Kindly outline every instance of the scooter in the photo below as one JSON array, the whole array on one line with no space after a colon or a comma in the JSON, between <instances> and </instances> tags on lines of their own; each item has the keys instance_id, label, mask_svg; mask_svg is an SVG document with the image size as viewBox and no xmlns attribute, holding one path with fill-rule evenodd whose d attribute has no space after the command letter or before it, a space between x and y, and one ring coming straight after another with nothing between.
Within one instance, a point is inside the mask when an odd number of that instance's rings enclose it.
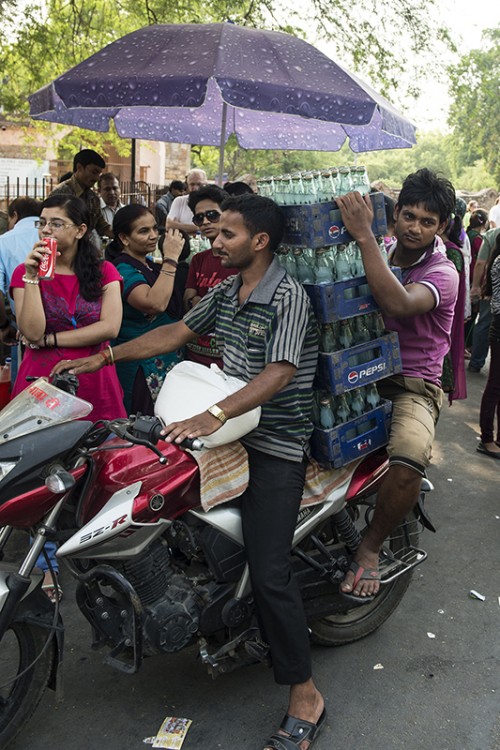
<instances>
[{"instance_id":1,"label":"scooter","mask_svg":"<svg viewBox=\"0 0 500 750\"><path fill-rule=\"evenodd\" d=\"M42 591L43 574L35 565L47 539L58 541L58 555L76 581L76 604L91 626L92 645L105 648L104 662L124 672L134 674L147 656L180 651L197 641L201 660L214 678L242 666L270 659L257 627L237 501L224 504L205 512L200 506L200 477L194 451L203 447L199 441L179 446L161 440L162 423L158 418L138 415L95 424L86 419L92 406L76 396L77 379L65 372L51 382L38 378L0 412L0 561L13 530L32 535L31 547L19 565L0 562L0 747L6 747L30 718L47 687L57 689L61 676L64 627L58 607ZM299 509L292 550L294 571L301 589L312 640L327 647L359 640L379 627L398 606L410 582L412 570L428 556L417 544L422 526L433 527L423 509L423 496L433 485L424 478L421 499L413 514L386 540L380 557L381 589L375 597L361 598L341 593L339 586L374 512L376 492L389 466L383 449L352 465L342 482L324 502Z\"/></svg>"}]
</instances>

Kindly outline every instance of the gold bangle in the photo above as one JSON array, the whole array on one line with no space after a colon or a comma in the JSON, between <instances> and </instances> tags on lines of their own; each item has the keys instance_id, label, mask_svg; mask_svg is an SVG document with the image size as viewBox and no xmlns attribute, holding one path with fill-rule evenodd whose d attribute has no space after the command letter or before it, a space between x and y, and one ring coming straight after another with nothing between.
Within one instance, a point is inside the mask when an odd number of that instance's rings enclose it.
<instances>
[{"instance_id":1,"label":"gold bangle","mask_svg":"<svg viewBox=\"0 0 500 750\"><path fill-rule=\"evenodd\" d=\"M110 359L110 364L114 364L115 361L114 356L113 350L111 346L111 345L108 344L108 348Z\"/></svg>"},{"instance_id":2,"label":"gold bangle","mask_svg":"<svg viewBox=\"0 0 500 750\"><path fill-rule=\"evenodd\" d=\"M160 268L160 273L161 273L168 276L175 277L176 273L172 271L168 271L161 269Z\"/></svg>"},{"instance_id":3,"label":"gold bangle","mask_svg":"<svg viewBox=\"0 0 500 750\"><path fill-rule=\"evenodd\" d=\"M22 277L22 281L26 284L39 285L39 279L37 278L32 279L26 276L26 274L25 273Z\"/></svg>"}]
</instances>

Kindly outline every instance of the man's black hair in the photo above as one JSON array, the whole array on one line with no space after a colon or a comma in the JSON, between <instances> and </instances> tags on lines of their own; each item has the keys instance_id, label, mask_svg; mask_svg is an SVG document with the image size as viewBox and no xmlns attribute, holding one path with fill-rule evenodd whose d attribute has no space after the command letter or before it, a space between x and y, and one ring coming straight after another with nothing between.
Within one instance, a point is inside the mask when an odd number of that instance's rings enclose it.
<instances>
[{"instance_id":1,"label":"man's black hair","mask_svg":"<svg viewBox=\"0 0 500 750\"><path fill-rule=\"evenodd\" d=\"M103 182L107 182L112 180L116 180L119 182L118 178L114 173L110 172L102 172L98 179L97 185L98 183L98 186L99 190Z\"/></svg>"},{"instance_id":2,"label":"man's black hair","mask_svg":"<svg viewBox=\"0 0 500 750\"><path fill-rule=\"evenodd\" d=\"M106 165L104 159L95 151L91 149L83 149L74 156L73 165L73 172L76 172L78 163L85 167L90 165L94 165L98 166L102 169L104 169Z\"/></svg>"},{"instance_id":3,"label":"man's black hair","mask_svg":"<svg viewBox=\"0 0 500 750\"><path fill-rule=\"evenodd\" d=\"M174 180L170 183L169 188L169 190L175 189L178 190L182 190L182 191L186 190L186 185L183 181L179 180Z\"/></svg>"},{"instance_id":4,"label":"man's black hair","mask_svg":"<svg viewBox=\"0 0 500 750\"><path fill-rule=\"evenodd\" d=\"M8 207L8 216L12 218L16 212L18 220L34 216L40 216L42 205L41 201L39 201L30 197L18 197L11 202Z\"/></svg>"},{"instance_id":5,"label":"man's black hair","mask_svg":"<svg viewBox=\"0 0 500 750\"><path fill-rule=\"evenodd\" d=\"M255 194L245 194L237 196L230 196L221 204L221 210L236 212L241 214L245 225L252 237L259 232L267 233L270 239L269 248L273 251L277 248L282 239L285 227L284 214L278 205L272 200L266 197Z\"/></svg>"},{"instance_id":6,"label":"man's black hair","mask_svg":"<svg viewBox=\"0 0 500 750\"><path fill-rule=\"evenodd\" d=\"M199 202L203 200L210 200L220 205L227 196L227 193L219 187L215 185L207 185L189 194L187 203L194 215L196 212L196 207Z\"/></svg>"},{"instance_id":7,"label":"man's black hair","mask_svg":"<svg viewBox=\"0 0 500 750\"><path fill-rule=\"evenodd\" d=\"M427 168L423 168L405 177L397 202L397 208L401 209L405 206L414 206L422 204L427 211L438 214L442 223L448 220L455 209L456 197L455 190L451 182L447 179L439 176Z\"/></svg>"},{"instance_id":8,"label":"man's black hair","mask_svg":"<svg viewBox=\"0 0 500 750\"><path fill-rule=\"evenodd\" d=\"M222 188L230 195L236 195L251 194L255 192L252 189L247 183L240 181L234 182L226 182Z\"/></svg>"}]
</instances>

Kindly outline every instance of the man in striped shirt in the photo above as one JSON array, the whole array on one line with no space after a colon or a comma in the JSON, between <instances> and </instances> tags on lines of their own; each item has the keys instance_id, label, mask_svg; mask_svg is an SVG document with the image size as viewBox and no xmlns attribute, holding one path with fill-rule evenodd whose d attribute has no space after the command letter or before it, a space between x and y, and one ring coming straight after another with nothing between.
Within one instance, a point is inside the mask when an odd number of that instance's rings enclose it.
<instances>
[{"instance_id":1,"label":"man in striped shirt","mask_svg":"<svg viewBox=\"0 0 500 750\"><path fill-rule=\"evenodd\" d=\"M198 336L215 330L218 340L222 342L224 371L245 381L245 387L195 417L166 426L166 440L180 443L186 438L200 437L212 434L229 418L238 416L260 405L263 412L258 427L242 439L249 456L250 482L240 502L245 545L262 638L269 644L276 683L290 685L288 715L275 738L283 740L289 734L306 733L308 748L319 723L323 724L326 716L323 698L312 680L308 630L299 588L292 574L289 556L304 484L308 442L311 431L312 387L318 352L317 329L308 298L301 285L289 276L279 264L274 253L283 235L284 219L280 208L271 199L251 194L227 198L221 205L220 232L214 243L224 266L238 269L239 273L216 286L181 321L155 330L113 349L115 361L145 358L177 349ZM105 364L100 356L71 363L71 371L77 374L96 370Z\"/></svg>"}]
</instances>

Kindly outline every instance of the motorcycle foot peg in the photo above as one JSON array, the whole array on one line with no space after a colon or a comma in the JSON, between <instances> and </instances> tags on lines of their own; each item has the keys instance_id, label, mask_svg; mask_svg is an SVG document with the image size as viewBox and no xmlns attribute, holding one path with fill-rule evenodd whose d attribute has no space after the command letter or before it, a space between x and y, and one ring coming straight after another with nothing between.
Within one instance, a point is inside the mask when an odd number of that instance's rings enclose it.
<instances>
[{"instance_id":1,"label":"motorcycle foot peg","mask_svg":"<svg viewBox=\"0 0 500 750\"><path fill-rule=\"evenodd\" d=\"M245 642L244 647L247 654L260 662L266 662L270 667L271 661L269 645L260 639L256 638Z\"/></svg>"}]
</instances>

